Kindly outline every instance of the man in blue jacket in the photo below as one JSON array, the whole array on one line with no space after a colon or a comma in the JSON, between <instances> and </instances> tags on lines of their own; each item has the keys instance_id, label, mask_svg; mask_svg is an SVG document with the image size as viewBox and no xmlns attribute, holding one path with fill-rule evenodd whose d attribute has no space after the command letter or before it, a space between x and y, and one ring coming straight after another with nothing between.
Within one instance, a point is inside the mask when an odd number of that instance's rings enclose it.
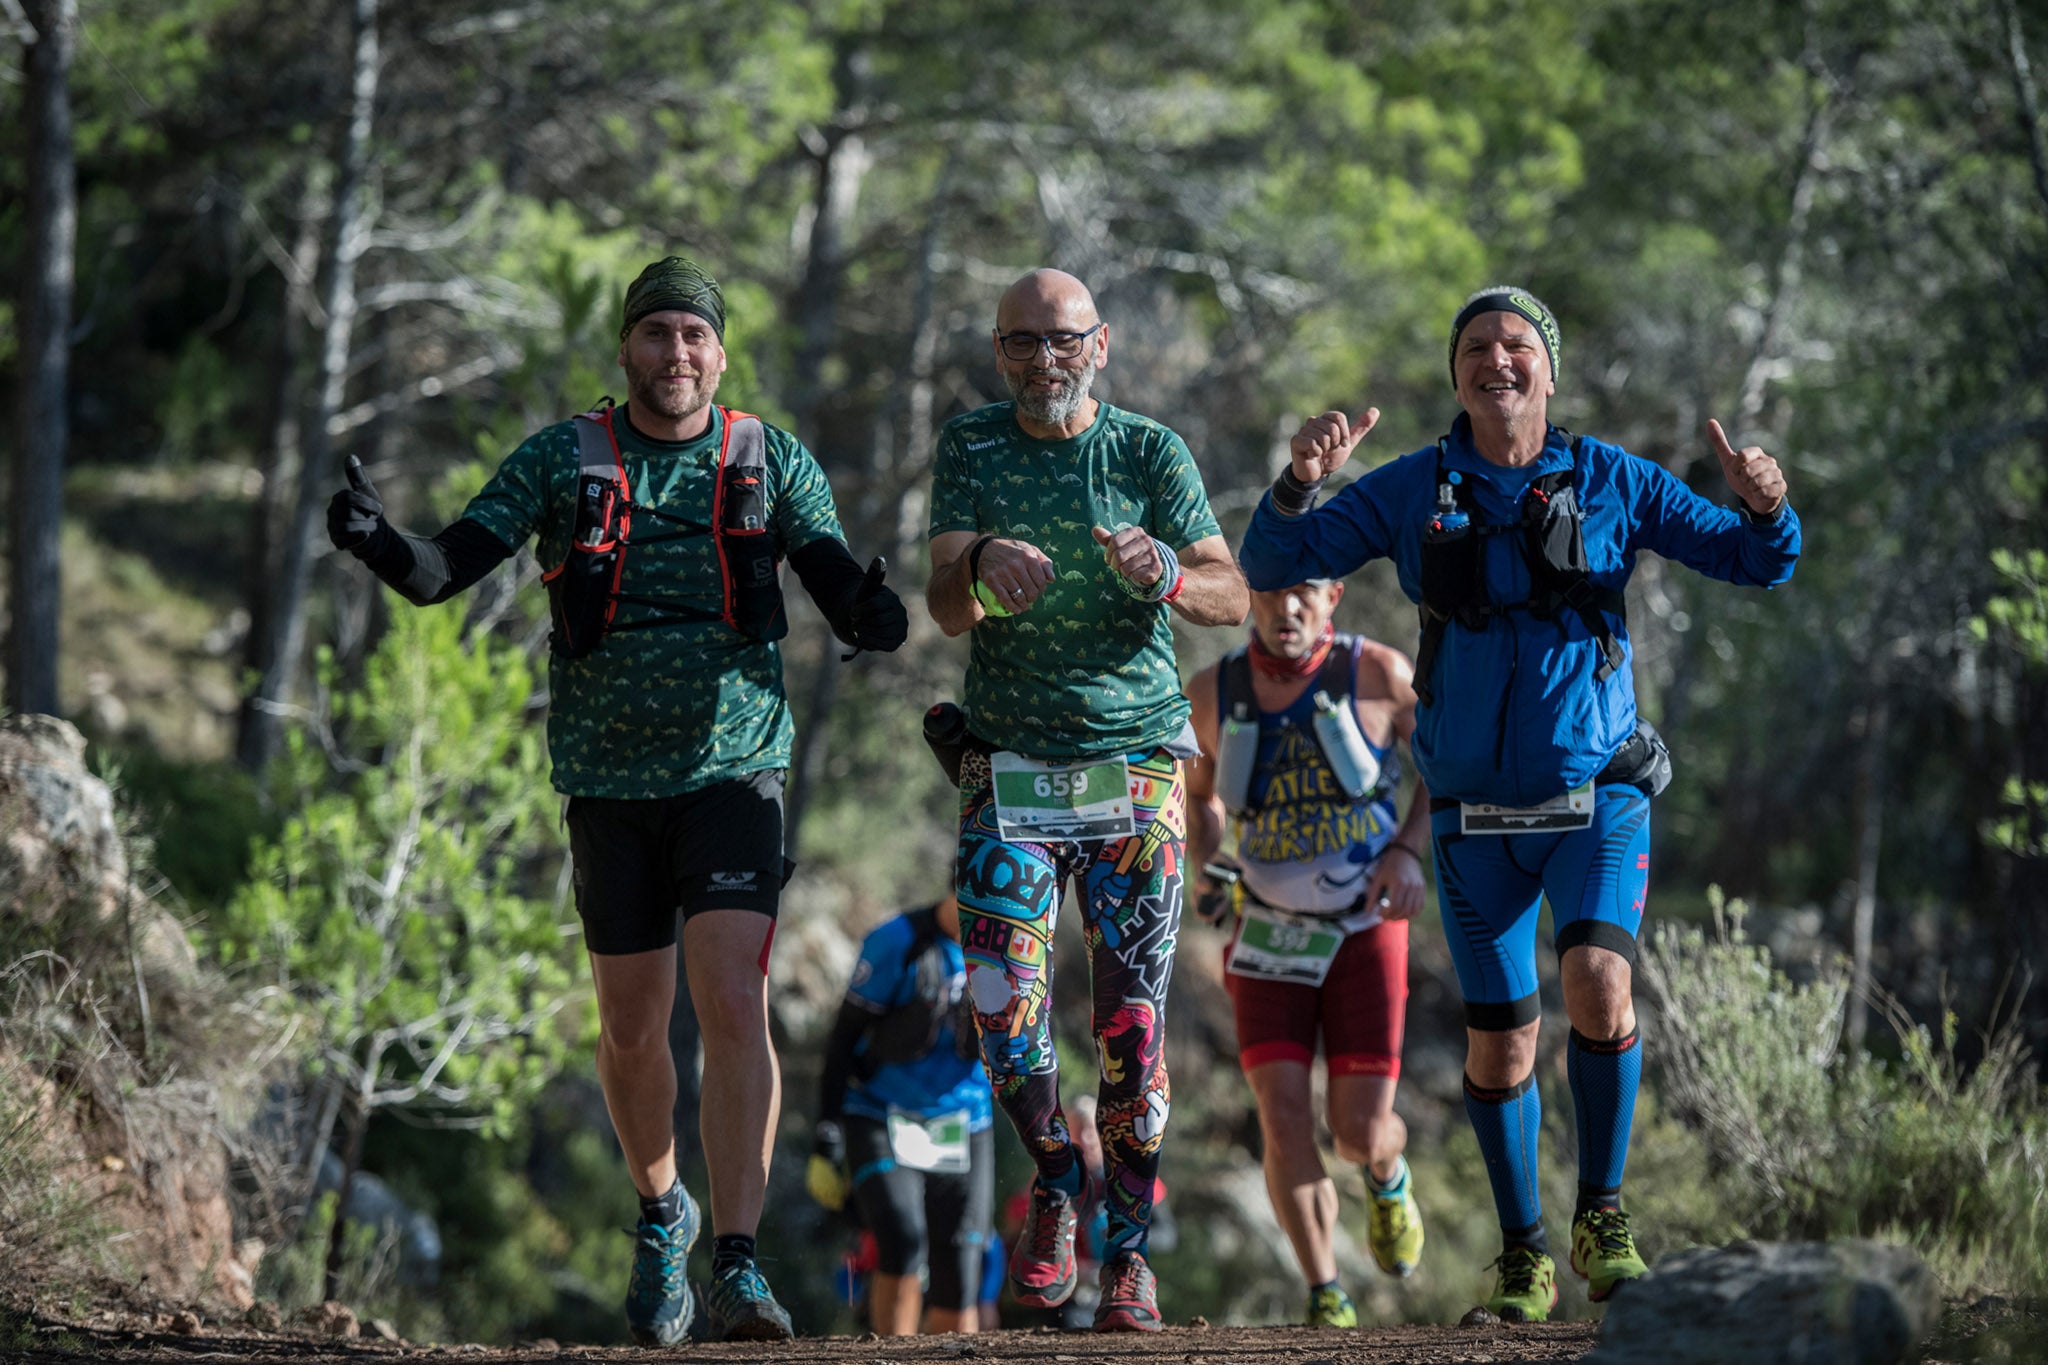
<instances>
[{"instance_id":1,"label":"man in blue jacket","mask_svg":"<svg viewBox=\"0 0 2048 1365\"><path fill-rule=\"evenodd\" d=\"M1642 1057L1630 983L1648 881L1649 799L1669 777L1667 751L1636 712L1622 594L1639 551L1650 550L1724 581L1770 588L1789 579L1800 548L1799 528L1778 463L1758 447L1735 450L1716 421L1706 431L1739 507L1712 505L1659 466L1547 422L1562 340L1552 313L1526 289L1495 285L1471 295L1452 324L1449 368L1462 413L1438 443L1365 473L1318 509L1315 495L1379 419L1375 408L1352 420L1336 410L1308 420L1290 443L1290 463L1252 516L1240 560L1254 591L1349 573L1377 556L1392 559L1403 591L1422 606L1413 755L1430 791L1440 911L1467 1005L1466 1106L1487 1163L1505 1243L1489 1308L1510 1321L1545 1320L1557 1295L1536 1189L1540 1104L1532 1073L1539 1022L1534 932L1542 899L1550 899L1569 1031L1568 1070L1577 1116L1580 1186L1569 1257L1597 1302L1645 1271L1619 1200Z\"/></svg>"}]
</instances>

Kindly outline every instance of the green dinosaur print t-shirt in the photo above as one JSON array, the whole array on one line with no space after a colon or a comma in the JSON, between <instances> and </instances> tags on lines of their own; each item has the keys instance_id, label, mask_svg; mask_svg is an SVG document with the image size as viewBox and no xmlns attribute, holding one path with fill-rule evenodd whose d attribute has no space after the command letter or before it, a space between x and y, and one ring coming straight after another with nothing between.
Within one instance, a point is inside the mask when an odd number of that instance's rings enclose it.
<instances>
[{"instance_id":1,"label":"green dinosaur print t-shirt","mask_svg":"<svg viewBox=\"0 0 2048 1365\"><path fill-rule=\"evenodd\" d=\"M746 638L717 619L610 632L592 653L575 660L551 656L548 740L555 788L567 795L643 800L689 792L747 773L789 766L794 732L783 688L779 646ZM514 548L537 534L537 557L545 570L562 563L570 544L580 459L573 422L565 420L533 434L509 456L462 513ZM634 502L708 526L726 414L717 408L708 433L687 443L658 442L633 430L622 407L613 422ZM634 518L620 593L655 598L675 610L717 613L722 606L722 580L714 542L708 532L657 541L681 528L642 514ZM766 424L767 513L778 559L822 537L843 538L828 482L814 458L792 434ZM660 609L622 601L615 626L660 613Z\"/></svg>"},{"instance_id":2,"label":"green dinosaur print t-shirt","mask_svg":"<svg viewBox=\"0 0 2048 1365\"><path fill-rule=\"evenodd\" d=\"M974 627L962 706L976 735L1005 749L1046 760L1132 751L1166 743L1179 734L1187 718L1166 606L1132 599L1118 584L1091 529L1139 526L1177 551L1220 532L1191 454L1179 435L1150 419L1102 403L1089 429L1063 441L1040 441L1016 425L1013 403L999 403L953 418L939 434L929 534L963 531L991 533L1028 542L1050 557L1058 577L1026 613L985 619Z\"/></svg>"}]
</instances>

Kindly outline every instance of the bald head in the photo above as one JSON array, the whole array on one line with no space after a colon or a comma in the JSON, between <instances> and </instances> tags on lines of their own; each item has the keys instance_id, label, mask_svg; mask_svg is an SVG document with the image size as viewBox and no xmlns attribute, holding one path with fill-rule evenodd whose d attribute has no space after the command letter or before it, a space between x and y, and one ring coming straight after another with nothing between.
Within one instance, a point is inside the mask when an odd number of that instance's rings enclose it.
<instances>
[{"instance_id":1,"label":"bald head","mask_svg":"<svg viewBox=\"0 0 2048 1365\"><path fill-rule=\"evenodd\" d=\"M1099 321L1090 291L1079 279L1065 272L1050 268L1039 268L1025 274L1007 289L999 302L996 323L999 332L1028 331L1042 333L1057 331L1084 331Z\"/></svg>"}]
</instances>

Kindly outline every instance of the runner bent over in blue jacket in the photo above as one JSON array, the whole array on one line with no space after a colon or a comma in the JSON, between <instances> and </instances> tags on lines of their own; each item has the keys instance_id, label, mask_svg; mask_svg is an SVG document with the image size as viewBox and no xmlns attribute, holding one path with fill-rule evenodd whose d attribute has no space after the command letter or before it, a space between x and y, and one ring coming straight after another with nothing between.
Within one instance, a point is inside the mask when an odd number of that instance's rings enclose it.
<instances>
[{"instance_id":1,"label":"runner bent over in blue jacket","mask_svg":"<svg viewBox=\"0 0 2048 1365\"><path fill-rule=\"evenodd\" d=\"M1450 369L1462 413L1438 443L1367 472L1318 509L1315 493L1378 420L1330 412L1309 420L1290 443L1290 463L1254 514L1240 556L1254 591L1349 573L1375 557L1390 557L1403 590L1423 607L1413 756L1429 787L1440 911L1467 1005L1466 1105L1489 1169L1505 1243L1490 1309L1511 1320L1544 1320L1557 1297L1534 1175L1541 1106L1532 1075L1539 1014L1533 944L1541 899L1550 899L1570 1034L1567 1065L1577 1113L1580 1184L1570 1259L1598 1301L1644 1271L1619 1200L1641 1058L1630 980L1648 881L1649 798L1669 777L1668 754L1636 712L1622 594L1640 551L1649 550L1731 583L1772 587L1791 577L1801 538L1778 463L1757 447L1735 450L1715 421L1706 430L1739 507L1709 504L1660 466L1547 423L1561 340L1551 312L1525 290L1498 286L1473 294L1452 325Z\"/></svg>"}]
</instances>

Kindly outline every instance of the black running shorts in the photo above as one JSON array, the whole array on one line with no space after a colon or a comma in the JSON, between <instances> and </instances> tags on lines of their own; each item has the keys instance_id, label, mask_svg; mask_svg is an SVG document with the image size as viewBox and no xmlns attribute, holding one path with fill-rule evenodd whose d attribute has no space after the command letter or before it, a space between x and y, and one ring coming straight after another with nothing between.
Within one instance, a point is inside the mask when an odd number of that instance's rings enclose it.
<instances>
[{"instance_id":1,"label":"black running shorts","mask_svg":"<svg viewBox=\"0 0 2048 1365\"><path fill-rule=\"evenodd\" d=\"M588 949L595 954L621 955L665 948L677 943L679 919L708 910L746 909L775 918L781 890L792 868L783 853L783 770L767 770L677 796L634 800L571 796L564 815L571 849L576 904Z\"/></svg>"}]
</instances>

